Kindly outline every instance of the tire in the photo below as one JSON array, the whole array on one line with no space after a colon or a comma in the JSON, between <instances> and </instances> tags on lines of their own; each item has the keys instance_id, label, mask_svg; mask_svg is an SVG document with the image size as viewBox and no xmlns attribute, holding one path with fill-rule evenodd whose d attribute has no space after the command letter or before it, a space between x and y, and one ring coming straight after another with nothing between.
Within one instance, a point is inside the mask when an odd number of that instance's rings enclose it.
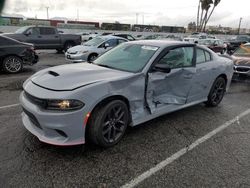
<instances>
[{"instance_id":1,"label":"tire","mask_svg":"<svg viewBox=\"0 0 250 188\"><path fill-rule=\"evenodd\" d=\"M58 54L62 54L63 53L63 49L56 49L56 50Z\"/></svg>"},{"instance_id":2,"label":"tire","mask_svg":"<svg viewBox=\"0 0 250 188\"><path fill-rule=\"evenodd\" d=\"M5 58L4 58L2 66L4 71L7 73L14 73L12 74L16 73L21 72L23 68L23 60L17 56L9 56Z\"/></svg>"},{"instance_id":3,"label":"tire","mask_svg":"<svg viewBox=\"0 0 250 188\"><path fill-rule=\"evenodd\" d=\"M88 62L93 62L98 56L98 54L90 54L88 58Z\"/></svg>"},{"instance_id":4,"label":"tire","mask_svg":"<svg viewBox=\"0 0 250 188\"><path fill-rule=\"evenodd\" d=\"M129 120L129 112L127 106L123 101L119 100L114 100L99 108L95 110L90 118L88 126L87 137L95 144L105 148L114 146L115 145L121 140L126 130Z\"/></svg>"},{"instance_id":5,"label":"tire","mask_svg":"<svg viewBox=\"0 0 250 188\"><path fill-rule=\"evenodd\" d=\"M213 84L213 85L210 91L208 96L208 100L205 103L206 105L210 107L214 107L218 106L218 105L222 100L224 96L226 89L226 80L222 77L218 77Z\"/></svg>"},{"instance_id":6,"label":"tire","mask_svg":"<svg viewBox=\"0 0 250 188\"><path fill-rule=\"evenodd\" d=\"M67 50L75 45L74 42L66 42L64 45L64 52L68 51Z\"/></svg>"}]
</instances>

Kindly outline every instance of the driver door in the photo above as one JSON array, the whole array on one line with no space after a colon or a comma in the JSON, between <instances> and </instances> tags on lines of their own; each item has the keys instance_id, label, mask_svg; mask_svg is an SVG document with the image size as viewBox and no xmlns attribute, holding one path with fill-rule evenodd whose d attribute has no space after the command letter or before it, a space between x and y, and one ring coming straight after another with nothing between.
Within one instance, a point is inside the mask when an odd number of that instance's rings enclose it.
<instances>
[{"instance_id":1,"label":"driver door","mask_svg":"<svg viewBox=\"0 0 250 188\"><path fill-rule=\"evenodd\" d=\"M148 107L149 106L151 113L153 113L164 108L169 108L170 110L175 106L186 105L187 101L192 85L192 81L196 71L194 57L194 46L178 47L170 50L165 53L155 65L154 64L152 70L148 75L148 83L146 97ZM154 71L154 66L158 64L166 64L170 69L169 73L155 69L157 71Z\"/></svg>"}]
</instances>

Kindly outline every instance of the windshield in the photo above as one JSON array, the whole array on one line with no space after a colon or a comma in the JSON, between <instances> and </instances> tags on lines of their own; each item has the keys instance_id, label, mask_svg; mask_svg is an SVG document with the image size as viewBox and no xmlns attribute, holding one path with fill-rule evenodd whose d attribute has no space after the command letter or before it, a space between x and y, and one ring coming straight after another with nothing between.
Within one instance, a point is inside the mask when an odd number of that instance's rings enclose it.
<instances>
[{"instance_id":1,"label":"windshield","mask_svg":"<svg viewBox=\"0 0 250 188\"><path fill-rule=\"evenodd\" d=\"M159 48L154 46L143 45L137 44L132 44L124 43L109 51L101 56L97 59L95 60L94 64L101 65L99 66L104 66L119 70L130 72L137 72L141 71L155 53Z\"/></svg>"},{"instance_id":2,"label":"windshield","mask_svg":"<svg viewBox=\"0 0 250 188\"><path fill-rule=\"evenodd\" d=\"M250 45L242 45L237 49L236 50L233 54L233 55L238 56L246 56L250 57Z\"/></svg>"},{"instance_id":3,"label":"windshield","mask_svg":"<svg viewBox=\"0 0 250 188\"><path fill-rule=\"evenodd\" d=\"M22 27L20 28L14 32L17 34L21 34L29 28L30 27Z\"/></svg>"},{"instance_id":4,"label":"windshield","mask_svg":"<svg viewBox=\"0 0 250 188\"><path fill-rule=\"evenodd\" d=\"M96 46L104 42L105 40L104 39L100 37L95 37L97 38L94 38L83 44L85 46Z\"/></svg>"}]
</instances>

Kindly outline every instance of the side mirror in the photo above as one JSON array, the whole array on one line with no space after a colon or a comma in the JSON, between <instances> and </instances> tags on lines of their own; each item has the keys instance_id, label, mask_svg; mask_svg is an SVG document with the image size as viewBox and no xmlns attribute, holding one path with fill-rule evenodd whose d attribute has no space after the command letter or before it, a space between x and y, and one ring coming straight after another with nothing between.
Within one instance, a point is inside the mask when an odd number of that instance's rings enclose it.
<instances>
[{"instance_id":1,"label":"side mirror","mask_svg":"<svg viewBox=\"0 0 250 188\"><path fill-rule=\"evenodd\" d=\"M171 67L170 69L169 65L165 64L156 64L153 68L152 70L155 71L167 73L170 73L171 71Z\"/></svg>"},{"instance_id":2,"label":"side mirror","mask_svg":"<svg viewBox=\"0 0 250 188\"><path fill-rule=\"evenodd\" d=\"M105 43L104 46L105 49L109 47L109 44L107 43Z\"/></svg>"},{"instance_id":3,"label":"side mirror","mask_svg":"<svg viewBox=\"0 0 250 188\"><path fill-rule=\"evenodd\" d=\"M27 32L23 35L27 36L31 35L31 32L29 31Z\"/></svg>"}]
</instances>

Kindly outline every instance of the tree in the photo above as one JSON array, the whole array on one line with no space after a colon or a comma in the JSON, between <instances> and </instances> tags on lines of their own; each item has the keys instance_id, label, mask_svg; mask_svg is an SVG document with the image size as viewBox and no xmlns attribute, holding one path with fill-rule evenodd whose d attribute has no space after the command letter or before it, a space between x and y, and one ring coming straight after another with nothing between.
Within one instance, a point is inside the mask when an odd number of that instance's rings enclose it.
<instances>
[{"instance_id":1,"label":"tree","mask_svg":"<svg viewBox=\"0 0 250 188\"><path fill-rule=\"evenodd\" d=\"M197 31L204 32L205 32L206 28L206 26L213 13L215 9L221 1L222 0L199 0L197 16ZM210 9L212 6L212 10L210 12Z\"/></svg>"}]
</instances>

